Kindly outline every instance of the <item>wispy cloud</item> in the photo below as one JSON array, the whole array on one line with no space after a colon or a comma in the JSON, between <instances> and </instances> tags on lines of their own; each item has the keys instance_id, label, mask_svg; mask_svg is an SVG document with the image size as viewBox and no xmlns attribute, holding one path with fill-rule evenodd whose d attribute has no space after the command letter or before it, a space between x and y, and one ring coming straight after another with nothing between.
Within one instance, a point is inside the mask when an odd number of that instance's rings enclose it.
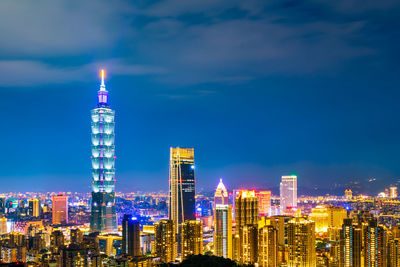
<instances>
[{"instance_id":1,"label":"wispy cloud","mask_svg":"<svg viewBox=\"0 0 400 267\"><path fill-rule=\"evenodd\" d=\"M120 59L107 60L109 61L96 62L83 65L73 66L57 66L39 61L27 60L4 60L0 61L0 86L5 87L33 87L54 84L58 84L78 82L83 82L86 80L101 68L105 68L111 71L113 76L124 75L143 75L160 74L165 73L165 70L159 67L156 67L144 65L136 65L123 63Z\"/></svg>"}]
</instances>

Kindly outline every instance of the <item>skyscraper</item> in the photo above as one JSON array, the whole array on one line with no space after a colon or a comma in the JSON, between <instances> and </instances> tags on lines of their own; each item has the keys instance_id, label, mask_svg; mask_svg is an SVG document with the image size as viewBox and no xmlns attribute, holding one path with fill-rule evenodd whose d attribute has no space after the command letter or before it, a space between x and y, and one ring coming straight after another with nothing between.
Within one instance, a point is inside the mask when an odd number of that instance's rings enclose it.
<instances>
[{"instance_id":1,"label":"skyscraper","mask_svg":"<svg viewBox=\"0 0 400 267\"><path fill-rule=\"evenodd\" d=\"M353 224L353 219L344 219L343 225L340 231L340 237L339 241L340 247L340 251L339 256L340 254L339 265L341 267L356 267L361 266L361 261L362 239L362 232L361 228L357 225Z\"/></svg>"},{"instance_id":2,"label":"skyscraper","mask_svg":"<svg viewBox=\"0 0 400 267\"><path fill-rule=\"evenodd\" d=\"M232 259L232 210L231 205L221 204L216 204L214 214L214 253L216 256L228 258Z\"/></svg>"},{"instance_id":3,"label":"skyscraper","mask_svg":"<svg viewBox=\"0 0 400 267\"><path fill-rule=\"evenodd\" d=\"M91 157L92 165L92 199L90 225L91 232L113 232L117 231L117 225L115 203L115 171L114 164L115 160L114 131L114 118L115 112L108 106L108 94L104 82L104 72L102 69L101 74L101 84L98 93L98 103L96 108L91 111L91 129L92 153Z\"/></svg>"},{"instance_id":4,"label":"skyscraper","mask_svg":"<svg viewBox=\"0 0 400 267\"><path fill-rule=\"evenodd\" d=\"M35 199L30 199L28 203L29 203L28 211L28 215L34 217L39 217L40 215L40 203L39 199Z\"/></svg>"},{"instance_id":5,"label":"skyscraper","mask_svg":"<svg viewBox=\"0 0 400 267\"><path fill-rule=\"evenodd\" d=\"M315 236L315 223L311 221L307 220L303 218L294 218L288 222L287 230L288 240L288 267L307 267L316 266Z\"/></svg>"},{"instance_id":6,"label":"skyscraper","mask_svg":"<svg viewBox=\"0 0 400 267\"><path fill-rule=\"evenodd\" d=\"M195 167L194 162L194 148L176 148L170 147L170 163L169 186L169 219L174 221L175 227L175 231L179 233L179 225L186 220L195 220L195 180L194 171Z\"/></svg>"},{"instance_id":7,"label":"skyscraper","mask_svg":"<svg viewBox=\"0 0 400 267\"><path fill-rule=\"evenodd\" d=\"M155 256L159 257L162 262L166 263L174 261L177 256L177 247L175 231L175 223L171 220L162 220L154 224L154 230L155 234L154 241L154 247L153 252Z\"/></svg>"},{"instance_id":8,"label":"skyscraper","mask_svg":"<svg viewBox=\"0 0 400 267\"><path fill-rule=\"evenodd\" d=\"M282 179L280 185L280 204L281 214L284 214L287 208L291 207L296 208L297 206L297 176L293 175L289 176L282 176Z\"/></svg>"},{"instance_id":9,"label":"skyscraper","mask_svg":"<svg viewBox=\"0 0 400 267\"><path fill-rule=\"evenodd\" d=\"M182 223L182 240L181 242L182 252L181 254L183 259L190 255L195 255L202 254L203 252L203 226L201 221L193 220L188 220Z\"/></svg>"},{"instance_id":10,"label":"skyscraper","mask_svg":"<svg viewBox=\"0 0 400 267\"><path fill-rule=\"evenodd\" d=\"M61 195L57 195L52 197L52 223L55 225L64 224L68 224L68 196Z\"/></svg>"},{"instance_id":11,"label":"skyscraper","mask_svg":"<svg viewBox=\"0 0 400 267\"><path fill-rule=\"evenodd\" d=\"M140 225L139 221L138 221L130 215L124 215L124 217L122 221L122 251L123 253L133 257L138 256L140 256Z\"/></svg>"},{"instance_id":12,"label":"skyscraper","mask_svg":"<svg viewBox=\"0 0 400 267\"><path fill-rule=\"evenodd\" d=\"M259 220L258 213L258 199L255 194L255 191L251 191L241 190L235 200L236 216L236 228L239 228L249 224L253 225L257 225Z\"/></svg>"},{"instance_id":13,"label":"skyscraper","mask_svg":"<svg viewBox=\"0 0 400 267\"><path fill-rule=\"evenodd\" d=\"M240 245L240 252L238 253L240 257L240 262L243 264L254 264L256 261L258 256L257 251L258 244L257 239L258 232L257 231L259 217L258 214L258 199L254 191L249 191L241 190L239 194L235 201L236 232L239 233Z\"/></svg>"}]
</instances>

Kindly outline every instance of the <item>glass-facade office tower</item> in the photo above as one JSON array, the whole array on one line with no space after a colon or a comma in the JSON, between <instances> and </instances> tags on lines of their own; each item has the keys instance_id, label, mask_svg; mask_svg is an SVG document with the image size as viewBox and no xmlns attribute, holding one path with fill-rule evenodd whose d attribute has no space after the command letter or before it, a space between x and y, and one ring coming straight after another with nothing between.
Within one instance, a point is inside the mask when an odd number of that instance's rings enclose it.
<instances>
[{"instance_id":1,"label":"glass-facade office tower","mask_svg":"<svg viewBox=\"0 0 400 267\"><path fill-rule=\"evenodd\" d=\"M139 221L138 221L130 215L124 215L124 217L122 223L122 251L123 253L133 257L138 256L140 256L141 253L140 248L140 225Z\"/></svg>"},{"instance_id":2,"label":"glass-facade office tower","mask_svg":"<svg viewBox=\"0 0 400 267\"><path fill-rule=\"evenodd\" d=\"M114 153L115 149L114 142L114 111L108 106L108 94L104 82L104 71L101 71L102 77L100 89L98 92L98 102L97 107L91 111L91 129L92 153L91 157L92 165L92 199L90 224L91 232L117 232L117 225L115 203L115 171L114 166L115 158Z\"/></svg>"},{"instance_id":3,"label":"glass-facade office tower","mask_svg":"<svg viewBox=\"0 0 400 267\"><path fill-rule=\"evenodd\" d=\"M287 208L291 208L289 207L296 208L297 206L297 176L293 175L289 176L282 176L282 179L280 185L280 204L281 214L284 214Z\"/></svg>"},{"instance_id":4,"label":"glass-facade office tower","mask_svg":"<svg viewBox=\"0 0 400 267\"><path fill-rule=\"evenodd\" d=\"M194 148L176 148L170 147L170 163L169 186L169 219L174 221L175 227L175 231L179 233L179 225L186 220L195 220L195 197L194 154Z\"/></svg>"}]
</instances>

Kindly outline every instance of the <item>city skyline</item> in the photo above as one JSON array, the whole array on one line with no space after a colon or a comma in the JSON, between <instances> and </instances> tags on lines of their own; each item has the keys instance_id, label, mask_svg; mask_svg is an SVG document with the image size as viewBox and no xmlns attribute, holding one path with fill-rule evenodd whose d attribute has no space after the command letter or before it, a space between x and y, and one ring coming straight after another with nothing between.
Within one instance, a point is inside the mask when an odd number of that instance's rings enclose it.
<instances>
[{"instance_id":1,"label":"city skyline","mask_svg":"<svg viewBox=\"0 0 400 267\"><path fill-rule=\"evenodd\" d=\"M78 4L74 7L51 1L23 5L6 0L0 3L0 25L8 25L0 42L0 97L3 101L2 114L6 119L1 130L5 143L0 160L4 167L0 177L5 191L91 191L87 181L90 177L87 141L90 131L88 110L95 105L93 90L97 89L98 71L102 66L108 70L107 82L114 91L109 103L118 108L117 141L120 145L117 155L117 191L168 190L168 147L195 147L197 188L212 191L215 181L222 177L230 189L248 186L270 189L277 186L282 175L294 173L299 176L299 189L338 183L375 178L381 190L385 184L394 184L400 177L397 152L400 148L400 142L397 136L400 124L397 108L399 80L398 55L398 23L396 19L400 6L396 1L316 3L310 0L295 4L281 0L273 4L255 0L247 4L222 0L198 5L192 1L183 7L173 1L159 1L143 4L117 2L111 6L102 1ZM26 16L30 16L29 35L17 18ZM63 25L67 18L75 23ZM174 123L178 116L183 123Z\"/></svg>"}]
</instances>

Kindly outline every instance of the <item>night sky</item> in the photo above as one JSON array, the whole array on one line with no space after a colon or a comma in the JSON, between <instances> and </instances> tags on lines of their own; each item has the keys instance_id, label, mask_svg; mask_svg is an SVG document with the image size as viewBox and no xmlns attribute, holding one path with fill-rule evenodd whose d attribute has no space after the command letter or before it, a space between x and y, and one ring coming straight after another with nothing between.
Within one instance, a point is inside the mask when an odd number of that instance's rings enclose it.
<instances>
[{"instance_id":1,"label":"night sky","mask_svg":"<svg viewBox=\"0 0 400 267\"><path fill-rule=\"evenodd\" d=\"M281 175L298 174L299 186L328 188L335 183L376 178L380 187L387 186L400 178L400 52L400 2L392 0L282 1L185 0L149 1L106 1L0 0L0 93L2 122L0 126L2 142L0 157L0 191L90 191L90 110L96 106L96 94L99 87L99 68L107 70L106 84L109 91L111 107L116 110L116 191L168 190L169 146L195 147L197 189L213 189L221 176L229 189L240 187L278 187Z\"/></svg>"}]
</instances>

